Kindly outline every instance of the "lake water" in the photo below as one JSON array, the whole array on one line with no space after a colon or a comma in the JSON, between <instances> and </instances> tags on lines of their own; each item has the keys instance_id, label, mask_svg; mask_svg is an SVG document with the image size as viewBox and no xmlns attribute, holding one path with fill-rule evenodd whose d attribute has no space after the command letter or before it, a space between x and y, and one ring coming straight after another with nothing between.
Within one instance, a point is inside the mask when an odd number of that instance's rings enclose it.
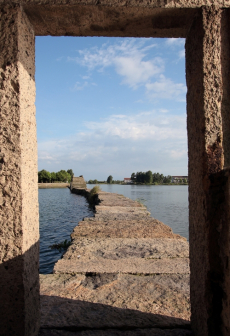
<instances>
[{"instance_id":1,"label":"lake water","mask_svg":"<svg viewBox=\"0 0 230 336\"><path fill-rule=\"evenodd\" d=\"M55 250L51 250L49 246L58 243L63 242L65 239L70 240L70 235L76 225L85 217L93 216L93 212L84 197L70 193L67 187L62 189L39 189L39 204L40 226L40 273L45 274L52 273L53 267L56 261L61 258L62 252ZM101 189L104 191L122 194L134 200L139 199L146 205L148 210L151 212L151 216L170 226L174 232L180 234L188 239L188 186L162 186L128 185L109 185L100 185ZM87 185L88 188L92 188L95 185Z\"/></svg>"},{"instance_id":2,"label":"lake water","mask_svg":"<svg viewBox=\"0 0 230 336\"><path fill-rule=\"evenodd\" d=\"M126 185L100 184L100 186L103 191L117 193L122 194L127 197L134 200L140 199L146 206L152 217L156 218L172 228L174 233L177 233L187 238L188 240L188 186L186 185L143 185ZM88 183L87 187L91 189L94 185Z\"/></svg>"},{"instance_id":3,"label":"lake water","mask_svg":"<svg viewBox=\"0 0 230 336\"><path fill-rule=\"evenodd\" d=\"M63 252L59 252L58 250L53 250L48 246L58 243L63 242L65 239L70 240L70 235L77 224L85 217L93 216L93 210L89 208L88 203L84 197L78 195L72 194L68 188L62 188L58 189L39 189L39 200L40 244L40 273L45 274L52 273L53 267L56 261L61 258Z\"/></svg>"}]
</instances>

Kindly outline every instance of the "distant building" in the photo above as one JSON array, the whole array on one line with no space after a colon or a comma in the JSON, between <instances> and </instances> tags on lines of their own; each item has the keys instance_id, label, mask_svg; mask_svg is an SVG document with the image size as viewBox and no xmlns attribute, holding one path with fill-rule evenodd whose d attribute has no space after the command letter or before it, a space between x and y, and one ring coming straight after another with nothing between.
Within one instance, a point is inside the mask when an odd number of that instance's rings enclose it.
<instances>
[{"instance_id":1,"label":"distant building","mask_svg":"<svg viewBox=\"0 0 230 336\"><path fill-rule=\"evenodd\" d=\"M124 178L124 183L132 183L134 182L130 179L132 178Z\"/></svg>"},{"instance_id":2,"label":"distant building","mask_svg":"<svg viewBox=\"0 0 230 336\"><path fill-rule=\"evenodd\" d=\"M177 183L181 181L179 180L183 180L186 179L187 182L188 180L188 176L172 176L172 183Z\"/></svg>"}]
</instances>

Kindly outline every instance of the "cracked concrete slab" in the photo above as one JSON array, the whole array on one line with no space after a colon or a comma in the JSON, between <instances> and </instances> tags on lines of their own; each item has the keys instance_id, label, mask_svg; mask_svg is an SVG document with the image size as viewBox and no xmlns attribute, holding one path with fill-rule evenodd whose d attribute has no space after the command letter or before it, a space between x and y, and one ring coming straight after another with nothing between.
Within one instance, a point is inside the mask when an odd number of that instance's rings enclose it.
<instances>
[{"instance_id":1,"label":"cracked concrete slab","mask_svg":"<svg viewBox=\"0 0 230 336\"><path fill-rule=\"evenodd\" d=\"M114 260L125 259L125 260L135 258L149 259L170 258L189 258L189 246L188 241L168 238L151 238L153 239L145 238L94 238L82 237L79 239L74 239L67 251L64 255L62 260L77 260L82 258L90 260L98 260L98 258Z\"/></svg>"},{"instance_id":2,"label":"cracked concrete slab","mask_svg":"<svg viewBox=\"0 0 230 336\"><path fill-rule=\"evenodd\" d=\"M90 272L111 273L115 272L137 274L157 274L161 273L166 274L187 274L190 272L189 267L189 258L159 259L147 259L138 258L114 260L108 259L99 258L96 260L90 261L89 259L81 258L77 259L79 260L73 259L70 260L66 259L61 259L55 264L53 272L56 273L85 273Z\"/></svg>"},{"instance_id":3,"label":"cracked concrete slab","mask_svg":"<svg viewBox=\"0 0 230 336\"><path fill-rule=\"evenodd\" d=\"M145 220L122 220L94 221L85 221L79 222L78 226L74 228L73 233L70 235L73 240L81 237L96 238L170 238L179 239L187 241L186 238L174 233L170 227L157 220L153 218L149 218Z\"/></svg>"},{"instance_id":4,"label":"cracked concrete slab","mask_svg":"<svg viewBox=\"0 0 230 336\"><path fill-rule=\"evenodd\" d=\"M160 274L147 276L120 274L107 274L96 273L87 275L79 274L61 274L41 275L41 285L42 327L51 328L60 328L65 325L66 327L87 328L122 328L148 328L159 327L164 328L189 327L190 310L189 293L189 275L166 275Z\"/></svg>"}]
</instances>

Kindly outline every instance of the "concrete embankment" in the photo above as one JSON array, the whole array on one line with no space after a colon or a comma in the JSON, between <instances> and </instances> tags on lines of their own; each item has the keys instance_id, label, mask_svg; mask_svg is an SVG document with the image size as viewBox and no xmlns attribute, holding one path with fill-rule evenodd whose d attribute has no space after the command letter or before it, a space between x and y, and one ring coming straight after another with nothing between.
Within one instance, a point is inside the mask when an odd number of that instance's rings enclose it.
<instances>
[{"instance_id":1,"label":"concrete embankment","mask_svg":"<svg viewBox=\"0 0 230 336\"><path fill-rule=\"evenodd\" d=\"M65 188L70 187L70 184L68 183L38 183L38 188L41 189L59 188Z\"/></svg>"},{"instance_id":2,"label":"concrete embankment","mask_svg":"<svg viewBox=\"0 0 230 336\"><path fill-rule=\"evenodd\" d=\"M135 336L139 335L158 336L172 336L192 335L190 330L189 273L189 264L188 243L186 239L172 232L171 228L151 217L146 208L122 195L100 192L97 200L99 204L95 206L95 216L91 218L85 218L74 230L71 236L73 242L63 257L55 264L54 274L46 275L41 275L42 324L41 335L72 335L72 331L76 335L118 336L122 335ZM87 196L90 191L74 190Z\"/></svg>"}]
</instances>

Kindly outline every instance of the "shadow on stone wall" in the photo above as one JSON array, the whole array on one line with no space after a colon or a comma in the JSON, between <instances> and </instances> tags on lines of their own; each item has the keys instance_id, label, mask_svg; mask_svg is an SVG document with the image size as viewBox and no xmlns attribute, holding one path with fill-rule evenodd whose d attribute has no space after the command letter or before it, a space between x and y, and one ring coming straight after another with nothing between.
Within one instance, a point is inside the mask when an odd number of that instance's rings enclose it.
<instances>
[{"instance_id":1,"label":"shadow on stone wall","mask_svg":"<svg viewBox=\"0 0 230 336\"><path fill-rule=\"evenodd\" d=\"M39 242L37 242L25 253L0 264L0 335L15 335L19 336L30 335L30 336L37 335L40 323L40 306L39 283ZM5 247L5 258L7 257L7 244Z\"/></svg>"},{"instance_id":2,"label":"shadow on stone wall","mask_svg":"<svg viewBox=\"0 0 230 336\"><path fill-rule=\"evenodd\" d=\"M109 335L113 336L118 335L123 335L130 336L134 335L163 336L171 335L184 336L192 335L189 321L177 318L155 314L141 312L137 310L117 308L108 305L52 296L41 295L41 323L40 336L50 336L63 335L67 336L76 335L104 335Z\"/></svg>"}]
</instances>

